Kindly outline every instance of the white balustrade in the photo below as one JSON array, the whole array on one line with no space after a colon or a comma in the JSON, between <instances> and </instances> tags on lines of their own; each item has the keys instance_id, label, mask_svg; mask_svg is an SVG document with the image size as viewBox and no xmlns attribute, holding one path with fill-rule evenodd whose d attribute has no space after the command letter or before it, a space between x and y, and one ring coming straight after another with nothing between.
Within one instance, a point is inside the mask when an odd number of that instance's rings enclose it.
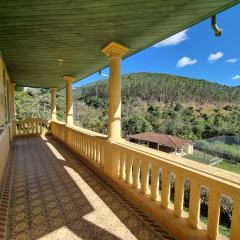
<instances>
[{"instance_id":1,"label":"white balustrade","mask_svg":"<svg viewBox=\"0 0 240 240\"><path fill-rule=\"evenodd\" d=\"M22 120L14 121L13 123L15 126L16 130L15 134L18 136L29 135L38 135L45 134L49 132L49 124L47 120L39 119L24 119L26 120Z\"/></svg>"},{"instance_id":2,"label":"white balustrade","mask_svg":"<svg viewBox=\"0 0 240 240\"><path fill-rule=\"evenodd\" d=\"M154 202L160 202L159 207L164 211L172 211L172 217L179 219L183 217L184 182L190 180L190 191L189 212L188 221L185 221L186 227L191 227L197 231L199 230L200 214L201 189L204 185L209 191L209 197L208 222L206 228L206 233L207 239L214 240L218 239L218 234L220 207L220 201L221 193L233 199L234 204L230 239L235 240L239 239L240 233L240 183L240 177L231 173L231 177L221 170L205 165L187 160L180 157L155 151L123 140L111 143L115 147L106 151L105 147L107 142L105 135L95 133L91 131L75 127L66 127L63 123L52 122L52 132L55 137L66 143L66 135L73 139L68 143L69 147L90 161L95 163L105 168L104 156L111 151L115 151L120 154L112 154L118 158L113 160L117 162L118 169L117 175L114 180L123 184L124 187L131 189L137 193L139 197L146 200L150 199ZM174 205L170 203L171 175L175 175L175 182Z\"/></svg>"}]
</instances>

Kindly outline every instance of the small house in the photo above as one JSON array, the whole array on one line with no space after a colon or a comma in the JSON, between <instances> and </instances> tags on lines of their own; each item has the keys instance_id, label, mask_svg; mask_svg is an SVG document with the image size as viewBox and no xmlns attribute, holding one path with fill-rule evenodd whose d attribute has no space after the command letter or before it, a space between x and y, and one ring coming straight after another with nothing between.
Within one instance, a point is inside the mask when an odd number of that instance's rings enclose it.
<instances>
[{"instance_id":1,"label":"small house","mask_svg":"<svg viewBox=\"0 0 240 240\"><path fill-rule=\"evenodd\" d=\"M193 154L193 146L192 141L180 138L175 136L163 134L156 133L152 133L144 132L146 133L141 133L128 136L129 141L132 142L142 144L147 144L148 147L162 151L168 153L172 153L176 155L180 155L182 156L186 154Z\"/></svg>"}]
</instances>

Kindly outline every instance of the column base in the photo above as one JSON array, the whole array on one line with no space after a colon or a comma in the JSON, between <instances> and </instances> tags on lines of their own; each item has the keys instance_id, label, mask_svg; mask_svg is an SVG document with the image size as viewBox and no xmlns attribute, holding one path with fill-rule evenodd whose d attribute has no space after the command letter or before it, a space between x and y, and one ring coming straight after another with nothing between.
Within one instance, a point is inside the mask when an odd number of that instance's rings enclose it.
<instances>
[{"instance_id":1,"label":"column base","mask_svg":"<svg viewBox=\"0 0 240 240\"><path fill-rule=\"evenodd\" d=\"M121 138L123 137L112 137L114 138L109 137L108 139L107 137L107 141L112 142L116 142L123 139Z\"/></svg>"}]
</instances>

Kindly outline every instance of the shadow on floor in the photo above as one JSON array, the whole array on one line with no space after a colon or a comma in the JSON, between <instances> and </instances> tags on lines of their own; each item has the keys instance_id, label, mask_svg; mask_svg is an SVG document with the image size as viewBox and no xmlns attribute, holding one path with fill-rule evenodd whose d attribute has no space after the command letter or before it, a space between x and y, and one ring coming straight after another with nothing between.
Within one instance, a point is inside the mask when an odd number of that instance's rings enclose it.
<instances>
[{"instance_id":1,"label":"shadow on floor","mask_svg":"<svg viewBox=\"0 0 240 240\"><path fill-rule=\"evenodd\" d=\"M10 228L10 239L72 239L81 239L85 240L96 239L122 239L126 240L137 239L167 239L167 232L161 229L161 235L157 232L145 222L99 178L87 167L60 144L51 137L46 138L36 137L17 138L15 145L13 186Z\"/></svg>"}]
</instances>

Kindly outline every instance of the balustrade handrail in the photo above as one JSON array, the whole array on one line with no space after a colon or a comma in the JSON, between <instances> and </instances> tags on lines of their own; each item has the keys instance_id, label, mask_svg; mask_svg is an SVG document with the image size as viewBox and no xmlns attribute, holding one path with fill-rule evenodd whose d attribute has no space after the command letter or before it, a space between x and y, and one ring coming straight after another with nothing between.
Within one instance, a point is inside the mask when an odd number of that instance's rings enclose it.
<instances>
[{"instance_id":1,"label":"balustrade handrail","mask_svg":"<svg viewBox=\"0 0 240 240\"><path fill-rule=\"evenodd\" d=\"M48 123L49 121L45 119L37 118L30 118L32 119L27 119L15 120L16 123L23 123L28 122L26 123L31 122L39 122Z\"/></svg>"},{"instance_id":2,"label":"balustrade handrail","mask_svg":"<svg viewBox=\"0 0 240 240\"><path fill-rule=\"evenodd\" d=\"M103 139L107 139L107 135L106 135L92 131L88 129L82 128L78 126L74 125L70 125L72 126L67 126L70 129L74 130L83 134L89 135L93 137L99 137ZM62 126L66 126L66 124L67 123L57 120L56 121L52 121L52 123L56 123L62 125Z\"/></svg>"},{"instance_id":3,"label":"balustrade handrail","mask_svg":"<svg viewBox=\"0 0 240 240\"><path fill-rule=\"evenodd\" d=\"M148 157L151 162L160 165L159 160L169 165L169 167L174 167L184 169L188 171L194 172L200 176L210 176L212 180L221 182L225 184L229 183L230 184L236 186L236 188L240 190L240 175L238 174L226 171L227 170L220 169L190 160L183 158L183 157L169 154L144 146L132 143L124 139L121 139L113 143L113 144L126 149L130 151L134 154L141 155L138 157L142 158L142 155ZM82 134L94 137L100 137L104 139L108 139L106 135L82 128L74 125L67 127ZM54 121L59 124L66 125L64 122Z\"/></svg>"},{"instance_id":4,"label":"balustrade handrail","mask_svg":"<svg viewBox=\"0 0 240 240\"><path fill-rule=\"evenodd\" d=\"M39 118L32 118L30 119L17 120L13 121L13 122L15 130L15 135L19 136L28 135L33 135L44 134L49 131L49 128L50 122L47 120Z\"/></svg>"},{"instance_id":5,"label":"balustrade handrail","mask_svg":"<svg viewBox=\"0 0 240 240\"><path fill-rule=\"evenodd\" d=\"M231 184L235 184L238 190L239 189L240 191L240 175L236 173L234 173L221 169L216 168L212 166L200 163L190 160L184 158L180 156L175 156L177 155L172 156L171 154L165 153L158 150L152 149L148 147L132 143L123 139L115 143L116 146L122 147L128 150L140 155L142 154L152 159L149 161L155 161L155 160L164 162L170 166L172 166L196 173L199 175L206 176L211 176L212 180L217 180L223 183L229 182L227 183ZM161 163L157 162L153 162L158 165ZM203 169L200 168L205 168Z\"/></svg>"},{"instance_id":6,"label":"balustrade handrail","mask_svg":"<svg viewBox=\"0 0 240 240\"><path fill-rule=\"evenodd\" d=\"M126 151L130 151L130 155L134 155L135 158L140 159L147 162L160 168L165 166L168 170L186 179L193 179L197 177L197 180L200 185L212 188L214 187L216 191L218 191L234 199L238 198L240 201L240 175L233 173L220 169L215 169L219 171L214 174L215 168L211 166L206 165L195 162L193 164L196 164L196 167L185 165L188 163L192 164L190 160L184 159L180 157L172 156L171 155L167 157L166 156L162 157L162 155L166 155L164 153L160 153L159 155L148 153L148 149L144 149L137 150L137 146L135 147L130 146L127 141L124 141L120 143L114 143L121 148L119 150L120 152L122 147L128 150ZM178 162L174 159L175 157L179 160L185 161L185 164L182 164L182 162ZM197 168L199 167L204 167L204 170ZM231 175L235 177L233 179Z\"/></svg>"},{"instance_id":7,"label":"balustrade handrail","mask_svg":"<svg viewBox=\"0 0 240 240\"><path fill-rule=\"evenodd\" d=\"M92 131L75 126L67 126L66 123L58 121L52 121L51 130L52 130L52 134L56 136L62 141L69 146L75 151L87 158L89 158L93 160L102 166L103 166L104 157L103 155L104 149L103 149L106 137L106 136L102 134L96 133Z\"/></svg>"}]
</instances>

